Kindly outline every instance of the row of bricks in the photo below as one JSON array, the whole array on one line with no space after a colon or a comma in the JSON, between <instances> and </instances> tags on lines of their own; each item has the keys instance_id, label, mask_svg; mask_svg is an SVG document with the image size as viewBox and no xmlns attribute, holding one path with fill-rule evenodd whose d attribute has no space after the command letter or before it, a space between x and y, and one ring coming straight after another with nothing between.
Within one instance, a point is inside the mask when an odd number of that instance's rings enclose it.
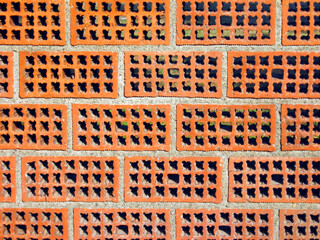
<instances>
[{"instance_id":1,"label":"row of bricks","mask_svg":"<svg viewBox=\"0 0 320 240\"><path fill-rule=\"evenodd\" d=\"M273 240L274 220L274 211L267 209L177 209L175 213L176 221L176 239L180 240L201 239L248 239ZM170 232L170 211L166 209L82 209L77 208L73 210L74 224L74 239L150 239L159 240L171 239ZM0 210L0 239L20 239L24 238L31 239L55 239L68 240L68 209L58 209L4 208ZM320 210L295 210L288 209L279 211L279 236L275 239L284 240L318 239L320 235L319 227L320 215Z\"/></svg>"},{"instance_id":2,"label":"row of bricks","mask_svg":"<svg viewBox=\"0 0 320 240\"><path fill-rule=\"evenodd\" d=\"M276 151L276 121L277 117L275 105L198 105L178 104L176 108L176 134L178 151ZM72 108L73 150L99 150L156 151L169 151L171 143L171 105L114 105L92 104L73 104ZM17 104L0 104L0 149L10 149L67 150L67 107L63 105ZM320 105L297 105L283 104L281 108L281 150L301 150L320 151Z\"/></svg>"},{"instance_id":3,"label":"row of bricks","mask_svg":"<svg viewBox=\"0 0 320 240\"><path fill-rule=\"evenodd\" d=\"M133 0L129 2L122 0L70 0L70 15L71 45L106 45L116 44L129 45L144 45L148 44L157 45L170 45L170 0ZM221 0L176 0L177 12L177 37L176 44L181 45L187 44L200 45L227 44L252 45L274 45L276 32L276 0L266 0L262 2L252 0L241 0L237 1ZM0 3L0 44L29 45L66 45L65 4L65 0L57 0L53 3L48 3L42 0L9 0ZM320 45L320 1L314 0L309 1L301 0L282 0L282 45Z\"/></svg>"},{"instance_id":4,"label":"row of bricks","mask_svg":"<svg viewBox=\"0 0 320 240\"><path fill-rule=\"evenodd\" d=\"M222 173L223 169L221 158L217 157L140 157L126 157L124 167L124 196L125 202L202 202L222 203ZM22 169L21 177L22 187L22 201L59 202L63 201L102 202L109 201L118 203L119 191L119 160L115 157L22 157L21 163ZM266 157L234 157L229 159L229 186L228 202L285 202L296 203L300 202L315 203L320 203L320 158ZM16 162L15 157L0 157L0 202L16 202Z\"/></svg>"},{"instance_id":5,"label":"row of bricks","mask_svg":"<svg viewBox=\"0 0 320 240\"><path fill-rule=\"evenodd\" d=\"M118 54L114 52L45 52L20 52L20 98L60 98L64 97L87 98L118 98ZM222 52L125 52L125 88L124 93L125 97L197 97L222 98ZM246 52L230 51L228 55L228 80L227 97L236 98L320 98L320 53L310 52ZM12 98L14 90L13 84L14 80L13 73L13 52L0 52L0 97Z\"/></svg>"}]
</instances>

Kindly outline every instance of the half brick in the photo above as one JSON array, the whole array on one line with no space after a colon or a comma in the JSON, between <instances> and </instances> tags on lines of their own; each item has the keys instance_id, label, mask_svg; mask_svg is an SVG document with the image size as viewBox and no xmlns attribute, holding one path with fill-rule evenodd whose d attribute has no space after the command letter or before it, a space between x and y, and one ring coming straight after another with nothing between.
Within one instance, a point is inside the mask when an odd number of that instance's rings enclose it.
<instances>
[{"instance_id":1,"label":"half brick","mask_svg":"<svg viewBox=\"0 0 320 240\"><path fill-rule=\"evenodd\" d=\"M222 200L222 163L220 158L206 157L145 157L127 157L125 160L125 201L144 202L209 202L220 203Z\"/></svg>"},{"instance_id":2,"label":"half brick","mask_svg":"<svg viewBox=\"0 0 320 240\"><path fill-rule=\"evenodd\" d=\"M132 97L136 96L145 97L155 97L159 96L174 97L205 97L220 98L222 95L222 53L218 52L125 52L125 97Z\"/></svg>"},{"instance_id":3,"label":"half brick","mask_svg":"<svg viewBox=\"0 0 320 240\"><path fill-rule=\"evenodd\" d=\"M30 97L35 98L60 98L64 97L85 98L116 98L118 94L117 95L118 66L117 53L107 52L20 52L20 98L26 98Z\"/></svg>"},{"instance_id":4,"label":"half brick","mask_svg":"<svg viewBox=\"0 0 320 240\"><path fill-rule=\"evenodd\" d=\"M13 98L14 94L14 89L13 85L14 81L13 72L13 52L0 52L0 97L7 98Z\"/></svg>"},{"instance_id":5,"label":"half brick","mask_svg":"<svg viewBox=\"0 0 320 240\"><path fill-rule=\"evenodd\" d=\"M242 157L237 158L230 158L229 163L229 202L292 202L296 203L301 202L316 203L320 203L320 158L300 158L278 157L258 157L254 158Z\"/></svg>"},{"instance_id":6,"label":"half brick","mask_svg":"<svg viewBox=\"0 0 320 240\"><path fill-rule=\"evenodd\" d=\"M24 149L41 150L45 149L50 150L66 150L67 146L67 107L64 105L50 105L28 104L0 104L0 149Z\"/></svg>"},{"instance_id":7,"label":"half brick","mask_svg":"<svg viewBox=\"0 0 320 240\"><path fill-rule=\"evenodd\" d=\"M320 54L311 52L272 52L228 52L228 66L229 70L228 77L228 97L247 98L320 98Z\"/></svg>"},{"instance_id":8,"label":"half brick","mask_svg":"<svg viewBox=\"0 0 320 240\"><path fill-rule=\"evenodd\" d=\"M0 157L0 202L15 202L16 200L16 158L14 157Z\"/></svg>"},{"instance_id":9,"label":"half brick","mask_svg":"<svg viewBox=\"0 0 320 240\"><path fill-rule=\"evenodd\" d=\"M85 104L73 104L73 150L127 150L132 151L155 150L170 151L170 105L101 105L95 104L91 105Z\"/></svg>"},{"instance_id":10,"label":"half brick","mask_svg":"<svg viewBox=\"0 0 320 240\"><path fill-rule=\"evenodd\" d=\"M65 45L65 0L56 0L53 2L38 0L22 0L18 1L12 0L7 0L0 3L1 18L0 19L0 44L13 45Z\"/></svg>"},{"instance_id":11,"label":"half brick","mask_svg":"<svg viewBox=\"0 0 320 240\"><path fill-rule=\"evenodd\" d=\"M170 0L150 0L146 1L134 0L129 1L121 0L100 1L94 0L71 0L71 45L77 45L81 44L86 45L106 45L110 44L133 45L162 45L160 44L169 45L170 39Z\"/></svg>"},{"instance_id":12,"label":"half brick","mask_svg":"<svg viewBox=\"0 0 320 240\"><path fill-rule=\"evenodd\" d=\"M286 151L291 150L299 150L320 151L320 105L293 105L285 104L282 105L281 118L282 125L281 134L281 146L282 150Z\"/></svg>"},{"instance_id":13,"label":"half brick","mask_svg":"<svg viewBox=\"0 0 320 240\"><path fill-rule=\"evenodd\" d=\"M163 240L170 239L170 211L162 209L74 209L74 240L97 239L161 239Z\"/></svg>"},{"instance_id":14,"label":"half brick","mask_svg":"<svg viewBox=\"0 0 320 240\"><path fill-rule=\"evenodd\" d=\"M49 209L27 208L0 208L0 238L3 239L55 239L68 240L68 209Z\"/></svg>"},{"instance_id":15,"label":"half brick","mask_svg":"<svg viewBox=\"0 0 320 240\"><path fill-rule=\"evenodd\" d=\"M22 157L22 189L23 201L47 201L51 202L58 201L81 201L85 202L102 201L108 201L117 202L119 193L119 160L115 157Z\"/></svg>"},{"instance_id":16,"label":"half brick","mask_svg":"<svg viewBox=\"0 0 320 240\"><path fill-rule=\"evenodd\" d=\"M276 110L274 105L193 105L179 104L177 107L177 151L192 151L196 150L201 151L227 150L236 151L242 150L261 151L275 151Z\"/></svg>"},{"instance_id":17,"label":"half brick","mask_svg":"<svg viewBox=\"0 0 320 240\"><path fill-rule=\"evenodd\" d=\"M205 239L246 239L273 240L273 210L253 209L176 209L176 240L198 239L196 240Z\"/></svg>"}]
</instances>

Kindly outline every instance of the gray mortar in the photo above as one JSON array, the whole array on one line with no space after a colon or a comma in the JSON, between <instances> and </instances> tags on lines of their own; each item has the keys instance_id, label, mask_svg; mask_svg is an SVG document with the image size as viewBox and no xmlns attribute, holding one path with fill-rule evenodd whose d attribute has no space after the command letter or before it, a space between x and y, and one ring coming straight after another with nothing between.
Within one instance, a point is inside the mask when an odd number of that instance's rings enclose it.
<instances>
[{"instance_id":1,"label":"gray mortar","mask_svg":"<svg viewBox=\"0 0 320 240\"><path fill-rule=\"evenodd\" d=\"M73 208L162 208L171 209L171 239L176 239L175 232L175 209L181 208L185 209L192 208L219 209L230 208L243 209L274 209L274 240L279 238L279 225L278 209L320 209L320 204L302 203L231 203L227 202L228 190L228 158L240 156L261 157L259 156L272 157L282 156L289 157L320 157L320 152L314 151L289 151L285 152L280 150L280 112L281 104L320 104L319 99L239 99L226 97L227 83L227 51L319 51L319 46L281 46L282 21L281 10L281 0L277 0L276 37L276 44L272 46L241 46L235 45L189 46L176 46L176 9L175 0L171 0L171 13L170 18L171 42L169 46L154 46L150 45L140 46L107 45L103 46L86 46L82 45L70 46L70 0L66 0L66 46L0 46L0 51L14 51L14 99L0 99L2 104L22 103L53 104L65 104L68 108L68 147L67 151L5 150L0 151L2 156L17 156L17 203L0 203L1 207L67 208L69 209L69 240L73 239ZM198 151L192 152L188 151L178 152L175 147L176 143L175 133L176 125L176 107L178 103L201 104L225 104L229 105L248 104L275 104L277 108L277 119L276 152L242 151L216 151L204 152ZM119 53L119 67L118 90L119 95L118 99L69 99L55 98L49 99L39 98L19 99L19 51L114 51ZM73 103L100 104L171 104L171 148L170 152L152 151L135 152L131 151L72 151L72 120L71 111ZM222 99L206 98L172 98L168 97L146 98L124 98L124 61L123 57L125 51L216 51L223 52L223 95ZM124 202L124 156L203 156L222 157L223 163L223 185L222 192L223 200L221 204L207 203L148 203ZM118 203L104 202L52 202L22 202L21 181L21 157L26 156L117 156L120 160L120 195Z\"/></svg>"}]
</instances>

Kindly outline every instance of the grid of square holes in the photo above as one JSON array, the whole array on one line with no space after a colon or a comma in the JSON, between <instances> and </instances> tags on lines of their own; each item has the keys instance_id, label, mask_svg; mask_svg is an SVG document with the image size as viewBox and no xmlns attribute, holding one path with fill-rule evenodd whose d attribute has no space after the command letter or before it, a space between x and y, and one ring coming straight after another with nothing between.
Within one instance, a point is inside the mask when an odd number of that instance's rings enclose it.
<instances>
[{"instance_id":1,"label":"grid of square holes","mask_svg":"<svg viewBox=\"0 0 320 240\"><path fill-rule=\"evenodd\" d=\"M0 157L0 202L15 202L16 200L16 158L14 157Z\"/></svg>"},{"instance_id":2,"label":"grid of square holes","mask_svg":"<svg viewBox=\"0 0 320 240\"><path fill-rule=\"evenodd\" d=\"M159 45L163 44L168 45L170 40L169 11L170 0L149 0L143 2L139 0L121 1L114 0L104 1L80 0L71 0L71 45L84 44L93 44L97 45L116 44L144 45L146 44Z\"/></svg>"},{"instance_id":3,"label":"grid of square holes","mask_svg":"<svg viewBox=\"0 0 320 240\"><path fill-rule=\"evenodd\" d=\"M234 151L239 150L274 151L275 147L275 105L269 105L187 105L181 104L177 106L177 149L180 151L186 151L199 150L203 151L224 150Z\"/></svg>"},{"instance_id":4,"label":"grid of square holes","mask_svg":"<svg viewBox=\"0 0 320 240\"><path fill-rule=\"evenodd\" d=\"M150 96L154 97L159 96L184 97L222 97L221 77L222 67L222 53L214 52L152 52L129 52L125 54L125 94L127 97L140 96Z\"/></svg>"},{"instance_id":5,"label":"grid of square holes","mask_svg":"<svg viewBox=\"0 0 320 240\"><path fill-rule=\"evenodd\" d=\"M320 45L320 1L316 0L307 1L301 0L283 0L282 3L283 24L282 31L282 45Z\"/></svg>"},{"instance_id":6,"label":"grid of square holes","mask_svg":"<svg viewBox=\"0 0 320 240\"><path fill-rule=\"evenodd\" d=\"M309 210L303 209L305 210L280 210L279 218L280 226L280 233L279 240L298 240L307 239L314 240L319 239L320 235L319 229L320 215L320 210Z\"/></svg>"},{"instance_id":7,"label":"grid of square holes","mask_svg":"<svg viewBox=\"0 0 320 240\"><path fill-rule=\"evenodd\" d=\"M271 0L266 0L262 2L251 0L242 0L234 1L216 0L218 1L206 0L202 1L198 0L177 0L177 45L190 44L199 44L203 45L220 44L236 44L243 45L256 44L271 45L275 43L275 2Z\"/></svg>"},{"instance_id":8,"label":"grid of square holes","mask_svg":"<svg viewBox=\"0 0 320 240\"><path fill-rule=\"evenodd\" d=\"M125 201L162 202L211 202L220 203L222 200L222 194L221 190L222 184L222 164L220 158L198 157L168 158L136 157L125 158Z\"/></svg>"},{"instance_id":9,"label":"grid of square holes","mask_svg":"<svg viewBox=\"0 0 320 240\"><path fill-rule=\"evenodd\" d=\"M130 150L134 151L151 150L158 150L169 151L170 147L170 105L91 105L73 104L73 146L74 150Z\"/></svg>"},{"instance_id":10,"label":"grid of square holes","mask_svg":"<svg viewBox=\"0 0 320 240\"><path fill-rule=\"evenodd\" d=\"M9 98L13 98L13 93L14 89L13 84L14 80L13 75L13 53L11 52L0 52L0 98L2 97Z\"/></svg>"},{"instance_id":11,"label":"grid of square holes","mask_svg":"<svg viewBox=\"0 0 320 240\"><path fill-rule=\"evenodd\" d=\"M9 0L0 2L0 44L23 45L65 45L65 5L64 0L55 0L53 4L43 0L22 0L18 1L12 0Z\"/></svg>"},{"instance_id":12,"label":"grid of square holes","mask_svg":"<svg viewBox=\"0 0 320 240\"><path fill-rule=\"evenodd\" d=\"M284 104L286 105L282 105L281 117L282 127L281 142L282 150L303 150L318 151L320 147L320 105L288 105Z\"/></svg>"},{"instance_id":13,"label":"grid of square holes","mask_svg":"<svg viewBox=\"0 0 320 240\"><path fill-rule=\"evenodd\" d=\"M229 52L228 61L228 66L231 72L228 76L228 97L253 98L319 98L320 94L320 55L316 53L280 52Z\"/></svg>"},{"instance_id":14,"label":"grid of square holes","mask_svg":"<svg viewBox=\"0 0 320 240\"><path fill-rule=\"evenodd\" d=\"M114 157L63 157L22 157L22 177L23 201L111 201L118 202L119 174L119 160Z\"/></svg>"},{"instance_id":15,"label":"grid of square holes","mask_svg":"<svg viewBox=\"0 0 320 240\"><path fill-rule=\"evenodd\" d=\"M320 202L320 159L311 159L303 158L299 159L295 158L231 158L229 166L229 202L307 202L311 203Z\"/></svg>"},{"instance_id":16,"label":"grid of square holes","mask_svg":"<svg viewBox=\"0 0 320 240\"><path fill-rule=\"evenodd\" d=\"M58 240L56 239L64 240L68 240L68 209L36 209L20 208L12 209L0 208L0 223L2 228L1 237L4 239L39 239Z\"/></svg>"},{"instance_id":17,"label":"grid of square holes","mask_svg":"<svg viewBox=\"0 0 320 240\"><path fill-rule=\"evenodd\" d=\"M31 104L27 105L13 104L14 105L6 104L2 104L0 107L0 149L47 149L66 150L67 146L66 114L67 110L65 105L39 105Z\"/></svg>"},{"instance_id":18,"label":"grid of square holes","mask_svg":"<svg viewBox=\"0 0 320 240\"><path fill-rule=\"evenodd\" d=\"M202 239L251 239L268 240L272 239L273 233L273 210L260 210L238 209L209 210L205 209L176 209L177 240Z\"/></svg>"},{"instance_id":19,"label":"grid of square holes","mask_svg":"<svg viewBox=\"0 0 320 240\"><path fill-rule=\"evenodd\" d=\"M169 210L157 209L74 209L74 240L97 239L144 239L161 240L170 239L170 214Z\"/></svg>"},{"instance_id":20,"label":"grid of square holes","mask_svg":"<svg viewBox=\"0 0 320 240\"><path fill-rule=\"evenodd\" d=\"M117 98L117 53L103 52L58 52L20 52L20 95L22 98L29 97L43 97L47 98L54 97L70 97L93 98L101 97L108 98Z\"/></svg>"}]
</instances>

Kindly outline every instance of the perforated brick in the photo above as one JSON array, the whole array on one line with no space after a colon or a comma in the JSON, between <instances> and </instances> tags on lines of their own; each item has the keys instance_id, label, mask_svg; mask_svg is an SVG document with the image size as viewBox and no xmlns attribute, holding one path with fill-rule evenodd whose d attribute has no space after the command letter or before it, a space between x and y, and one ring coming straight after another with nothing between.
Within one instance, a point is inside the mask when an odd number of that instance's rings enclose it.
<instances>
[{"instance_id":1,"label":"perforated brick","mask_svg":"<svg viewBox=\"0 0 320 240\"><path fill-rule=\"evenodd\" d=\"M307 239L311 240L315 240L319 239L320 235L320 228L319 224L320 220L320 210L316 209L317 210L305 210L307 209L300 210L296 210L287 209L283 210L280 210L279 219L280 217L280 228L279 226L280 233L279 240L303 240Z\"/></svg>"},{"instance_id":2,"label":"perforated brick","mask_svg":"<svg viewBox=\"0 0 320 240\"><path fill-rule=\"evenodd\" d=\"M65 0L55 0L54 2L50 2L41 0L8 0L0 2L0 44L13 45L65 45Z\"/></svg>"},{"instance_id":3,"label":"perforated brick","mask_svg":"<svg viewBox=\"0 0 320 240\"><path fill-rule=\"evenodd\" d=\"M245 0L230 1L222 0L213 1L209 0L177 0L177 44L180 45L188 44L201 45L226 44L248 45L253 44L260 45L271 45L275 44L275 23L276 5L274 1L270 0L261 1Z\"/></svg>"},{"instance_id":4,"label":"perforated brick","mask_svg":"<svg viewBox=\"0 0 320 240\"><path fill-rule=\"evenodd\" d=\"M170 147L170 105L100 105L96 104L92 105L78 104L73 104L73 150L129 150L133 151L154 150L158 150L169 151Z\"/></svg>"},{"instance_id":5,"label":"perforated brick","mask_svg":"<svg viewBox=\"0 0 320 240\"><path fill-rule=\"evenodd\" d=\"M125 160L125 201L144 202L209 202L220 203L222 200L222 164L220 158L206 157L182 157L176 158L170 157L127 157Z\"/></svg>"},{"instance_id":6,"label":"perforated brick","mask_svg":"<svg viewBox=\"0 0 320 240\"><path fill-rule=\"evenodd\" d=\"M191 151L196 150L203 151L224 150L235 151L244 150L267 151L275 151L275 142L276 110L274 105L195 105L179 104L177 107L177 147L178 151Z\"/></svg>"},{"instance_id":7,"label":"perforated brick","mask_svg":"<svg viewBox=\"0 0 320 240\"><path fill-rule=\"evenodd\" d=\"M320 1L316 0L305 1L303 0L283 0L282 3L282 45L320 45Z\"/></svg>"},{"instance_id":8,"label":"perforated brick","mask_svg":"<svg viewBox=\"0 0 320 240\"><path fill-rule=\"evenodd\" d=\"M170 239L170 214L169 210L161 209L74 209L74 240L97 239L139 239L162 240Z\"/></svg>"},{"instance_id":9,"label":"perforated brick","mask_svg":"<svg viewBox=\"0 0 320 240\"><path fill-rule=\"evenodd\" d=\"M0 97L7 98L13 98L14 93L13 84L14 80L13 75L13 52L0 52Z\"/></svg>"},{"instance_id":10,"label":"perforated brick","mask_svg":"<svg viewBox=\"0 0 320 240\"><path fill-rule=\"evenodd\" d=\"M68 209L53 209L25 208L0 208L0 239L30 239L67 240L68 238Z\"/></svg>"},{"instance_id":11,"label":"perforated brick","mask_svg":"<svg viewBox=\"0 0 320 240\"><path fill-rule=\"evenodd\" d=\"M176 209L176 240L188 240L192 239L196 240L205 239L212 239L219 240L217 239L232 240L236 239L257 240L273 240L273 210L253 209L180 209Z\"/></svg>"},{"instance_id":12,"label":"perforated brick","mask_svg":"<svg viewBox=\"0 0 320 240\"><path fill-rule=\"evenodd\" d=\"M117 53L107 52L20 52L20 97L25 98L30 97L37 98L41 97L48 98L76 97L77 98L116 98L117 94L118 66Z\"/></svg>"},{"instance_id":13,"label":"perforated brick","mask_svg":"<svg viewBox=\"0 0 320 240\"><path fill-rule=\"evenodd\" d=\"M0 202L15 202L16 198L16 158L14 157L0 157Z\"/></svg>"},{"instance_id":14,"label":"perforated brick","mask_svg":"<svg viewBox=\"0 0 320 240\"><path fill-rule=\"evenodd\" d=\"M86 45L90 44L99 45L113 44L130 45L144 45L148 44L153 45L168 45L170 41L170 25L169 21L170 7L170 0L149 0L145 1L135 0L128 1L122 0L110 0L106 1L88 0L71 0L71 44L74 45L82 44Z\"/></svg>"},{"instance_id":15,"label":"perforated brick","mask_svg":"<svg viewBox=\"0 0 320 240\"><path fill-rule=\"evenodd\" d=\"M117 202L119 193L119 160L115 157L22 157L22 185L23 201L81 201L85 202L98 201L108 201Z\"/></svg>"},{"instance_id":16,"label":"perforated brick","mask_svg":"<svg viewBox=\"0 0 320 240\"><path fill-rule=\"evenodd\" d=\"M67 146L67 118L66 120L67 109L65 105L47 105L31 104L0 104L0 149L25 149L40 150L44 149L53 150L66 150Z\"/></svg>"},{"instance_id":17,"label":"perforated brick","mask_svg":"<svg viewBox=\"0 0 320 240\"><path fill-rule=\"evenodd\" d=\"M282 105L281 116L282 127L281 136L281 146L282 150L299 150L320 151L320 105L293 105L285 104Z\"/></svg>"},{"instance_id":18,"label":"perforated brick","mask_svg":"<svg viewBox=\"0 0 320 240\"><path fill-rule=\"evenodd\" d=\"M237 158L230 158L229 163L229 202L305 202L313 203L320 202L320 158L300 158L278 157L260 157L254 158L250 157L241 157Z\"/></svg>"},{"instance_id":19,"label":"perforated brick","mask_svg":"<svg viewBox=\"0 0 320 240\"><path fill-rule=\"evenodd\" d=\"M125 94L127 97L142 96L157 97L157 96L180 97L211 97L220 98L222 95L222 53L218 52L127 52L125 55Z\"/></svg>"},{"instance_id":20,"label":"perforated brick","mask_svg":"<svg viewBox=\"0 0 320 240\"><path fill-rule=\"evenodd\" d=\"M229 69L228 80L228 97L249 98L320 98L320 54L309 52L272 52L228 52L228 65Z\"/></svg>"}]
</instances>

